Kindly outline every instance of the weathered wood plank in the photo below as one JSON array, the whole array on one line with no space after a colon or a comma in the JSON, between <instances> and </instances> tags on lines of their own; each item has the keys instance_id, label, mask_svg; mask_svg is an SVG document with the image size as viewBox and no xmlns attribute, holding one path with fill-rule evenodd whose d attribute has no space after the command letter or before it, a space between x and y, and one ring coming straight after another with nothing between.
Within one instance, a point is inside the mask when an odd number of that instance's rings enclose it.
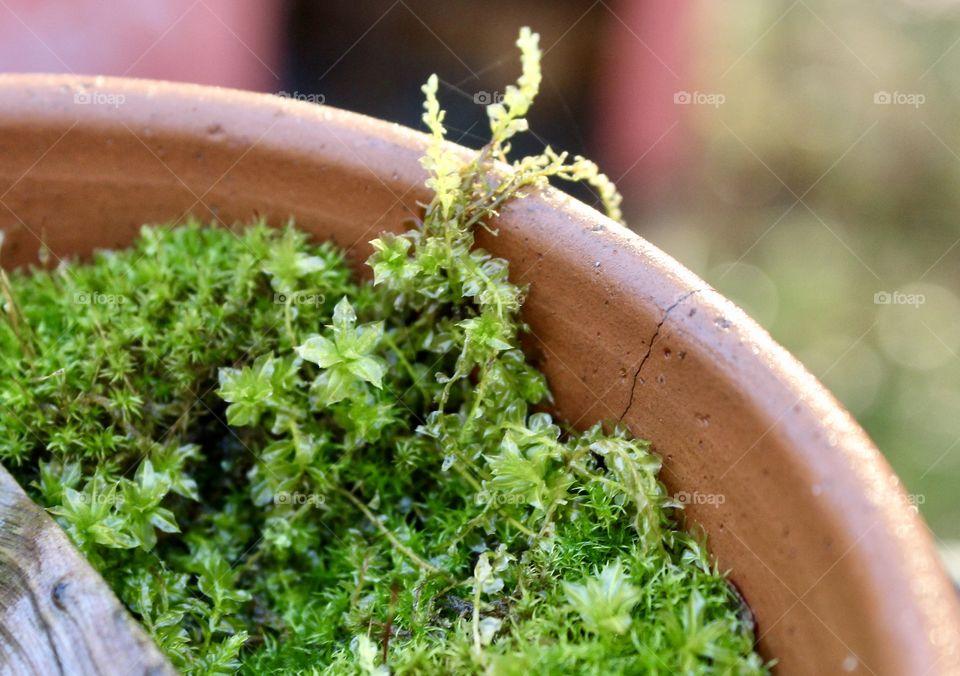
<instances>
[{"instance_id":1,"label":"weathered wood plank","mask_svg":"<svg viewBox=\"0 0 960 676\"><path fill-rule=\"evenodd\" d=\"M6 470L0 467L0 674L51 676L58 675L134 675L167 676L175 673L170 664L119 601L104 581L73 546L63 531L46 512L32 501Z\"/></svg>"}]
</instances>

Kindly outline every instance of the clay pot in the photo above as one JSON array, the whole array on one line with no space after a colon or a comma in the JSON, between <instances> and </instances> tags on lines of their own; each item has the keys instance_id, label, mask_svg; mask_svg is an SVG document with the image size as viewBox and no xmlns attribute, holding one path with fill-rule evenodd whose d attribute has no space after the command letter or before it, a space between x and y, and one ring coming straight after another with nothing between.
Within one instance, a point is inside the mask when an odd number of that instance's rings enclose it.
<instances>
[{"instance_id":1,"label":"clay pot","mask_svg":"<svg viewBox=\"0 0 960 676\"><path fill-rule=\"evenodd\" d=\"M960 609L922 521L909 505L898 480L863 431L824 388L744 313L666 255L585 205L552 190L514 202L501 214L499 237L482 236L482 245L511 261L512 279L532 285L524 316L531 326L530 348L551 382L560 414L581 428L602 419L622 418L636 435L651 439L665 460L663 478L672 492L688 499L687 518L705 529L711 549L754 611L763 656L778 659L780 673L946 674L960 669ZM15 75L0 77L0 223L7 234L2 254L5 267L34 262L42 236L55 257L86 254L96 247L122 247L130 242L141 224L176 219L189 212L230 224L262 215L277 224L294 215L300 227L347 248L358 268L369 252L367 241L384 229L397 230L427 196L418 162L426 137L408 129L334 109L257 94L147 81ZM0 615L0 630L11 619Z\"/></svg>"}]
</instances>

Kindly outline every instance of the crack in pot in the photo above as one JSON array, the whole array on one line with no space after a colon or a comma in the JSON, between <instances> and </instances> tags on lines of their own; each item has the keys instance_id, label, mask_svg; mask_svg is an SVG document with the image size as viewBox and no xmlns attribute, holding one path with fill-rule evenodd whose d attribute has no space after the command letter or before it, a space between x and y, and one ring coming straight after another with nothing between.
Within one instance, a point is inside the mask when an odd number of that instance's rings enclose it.
<instances>
[{"instance_id":1,"label":"crack in pot","mask_svg":"<svg viewBox=\"0 0 960 676\"><path fill-rule=\"evenodd\" d=\"M623 412L618 419L618 423L622 422L634 403L635 397L635 392L641 371L651 354L654 345L660 333L661 329L673 311L687 300L705 289L695 289L684 294L666 309L662 317L658 323L649 341L646 352L641 359L633 375L629 399Z\"/></svg>"}]
</instances>

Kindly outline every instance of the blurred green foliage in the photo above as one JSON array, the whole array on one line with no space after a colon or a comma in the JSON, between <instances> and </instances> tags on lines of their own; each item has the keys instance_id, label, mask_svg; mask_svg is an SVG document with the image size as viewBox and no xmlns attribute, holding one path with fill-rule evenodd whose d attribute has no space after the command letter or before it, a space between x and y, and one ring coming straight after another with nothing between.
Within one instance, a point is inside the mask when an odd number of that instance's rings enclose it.
<instances>
[{"instance_id":1,"label":"blurred green foliage","mask_svg":"<svg viewBox=\"0 0 960 676\"><path fill-rule=\"evenodd\" d=\"M695 145L683 186L659 205L644 234L741 305L816 374L863 424L899 474L939 539L960 539L960 495L955 489L960 473L960 153L960 3L944 0L852 0L848 2L752 0L734 5L701 3L697 29L699 56L690 73L700 90L724 94L723 106L688 106L683 112Z\"/></svg>"}]
</instances>

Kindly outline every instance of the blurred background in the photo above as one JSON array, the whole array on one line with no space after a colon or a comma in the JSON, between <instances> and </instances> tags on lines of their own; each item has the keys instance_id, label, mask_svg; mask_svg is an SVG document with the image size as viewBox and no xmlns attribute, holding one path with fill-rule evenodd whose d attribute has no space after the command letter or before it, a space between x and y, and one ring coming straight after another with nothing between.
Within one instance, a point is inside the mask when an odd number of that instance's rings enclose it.
<instances>
[{"instance_id":1,"label":"blurred background","mask_svg":"<svg viewBox=\"0 0 960 676\"><path fill-rule=\"evenodd\" d=\"M0 0L0 70L69 72L158 78L253 89L333 105L418 127L421 101L419 86L431 72L438 72L454 138L473 146L485 141L485 108L519 72L513 41L521 24L541 32L545 79L524 151L537 151L546 143L592 157L622 187L630 226L736 301L814 372L860 420L903 479L957 573L960 536L960 108L960 0L742 0L736 3L653 0L430 2L423 1L185 0L110 2L103 0Z\"/></svg>"}]
</instances>

